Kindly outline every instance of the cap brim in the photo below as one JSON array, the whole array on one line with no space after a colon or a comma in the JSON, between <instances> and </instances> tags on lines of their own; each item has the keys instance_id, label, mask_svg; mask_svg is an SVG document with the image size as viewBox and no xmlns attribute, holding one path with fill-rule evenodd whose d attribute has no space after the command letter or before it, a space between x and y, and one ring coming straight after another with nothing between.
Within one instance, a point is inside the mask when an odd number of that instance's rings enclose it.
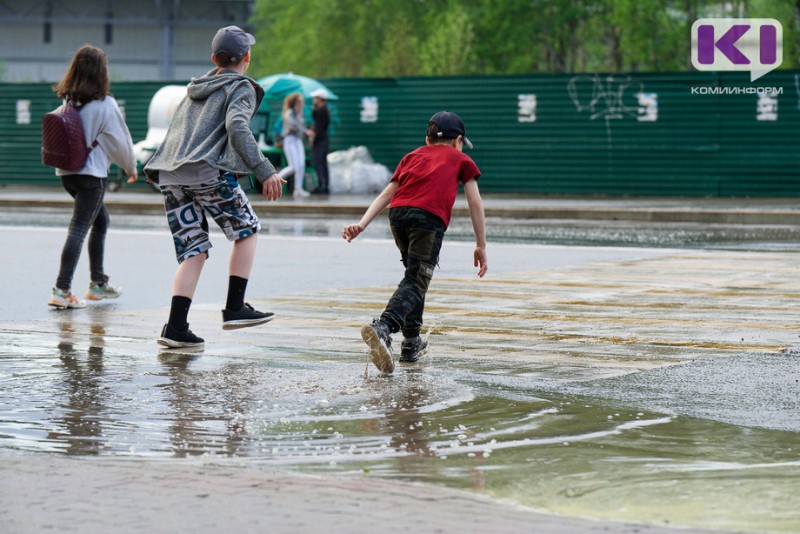
<instances>
[{"instance_id":1,"label":"cap brim","mask_svg":"<svg viewBox=\"0 0 800 534\"><path fill-rule=\"evenodd\" d=\"M248 44L251 46L255 44L256 44L256 40L254 36L253 35L249 33L245 33L248 39Z\"/></svg>"}]
</instances>

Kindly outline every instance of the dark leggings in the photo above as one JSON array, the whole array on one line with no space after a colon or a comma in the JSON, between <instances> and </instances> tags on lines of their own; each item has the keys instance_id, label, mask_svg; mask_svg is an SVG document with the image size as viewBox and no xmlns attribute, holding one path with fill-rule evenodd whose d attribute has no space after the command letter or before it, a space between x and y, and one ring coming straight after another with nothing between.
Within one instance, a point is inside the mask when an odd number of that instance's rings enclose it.
<instances>
[{"instance_id":1,"label":"dark leggings","mask_svg":"<svg viewBox=\"0 0 800 534\"><path fill-rule=\"evenodd\" d=\"M85 175L69 175L61 178L63 187L74 200L73 215L69 226L67 238L62 251L60 268L55 287L64 290L71 290L71 284L85 238L89 233L88 248L91 281L102 281L105 273L103 263L106 233L109 226L109 215L103 202L108 179Z\"/></svg>"}]
</instances>

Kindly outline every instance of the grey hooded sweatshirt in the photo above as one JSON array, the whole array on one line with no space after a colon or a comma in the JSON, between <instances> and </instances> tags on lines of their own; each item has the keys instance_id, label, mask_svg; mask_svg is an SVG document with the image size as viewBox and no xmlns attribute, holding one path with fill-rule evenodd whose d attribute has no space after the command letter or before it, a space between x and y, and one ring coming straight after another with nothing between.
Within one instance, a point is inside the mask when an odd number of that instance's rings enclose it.
<instances>
[{"instance_id":1,"label":"grey hooded sweatshirt","mask_svg":"<svg viewBox=\"0 0 800 534\"><path fill-rule=\"evenodd\" d=\"M186 164L203 162L222 171L241 175L253 173L262 182L276 172L273 166L260 151L249 125L264 95L263 89L251 78L230 69L213 69L203 76L192 80L187 89L187 96L180 102L171 121L165 138L144 169L146 177L158 181L158 171L173 171Z\"/></svg>"}]
</instances>

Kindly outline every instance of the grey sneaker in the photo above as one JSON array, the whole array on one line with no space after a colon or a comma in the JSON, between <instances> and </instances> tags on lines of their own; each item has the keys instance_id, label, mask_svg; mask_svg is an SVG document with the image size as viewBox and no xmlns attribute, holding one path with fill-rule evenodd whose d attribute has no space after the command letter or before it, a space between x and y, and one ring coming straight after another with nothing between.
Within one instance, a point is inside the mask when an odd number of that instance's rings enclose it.
<instances>
[{"instance_id":1,"label":"grey sneaker","mask_svg":"<svg viewBox=\"0 0 800 534\"><path fill-rule=\"evenodd\" d=\"M401 351L400 362L417 362L421 356L427 353L428 346L428 342L419 336L412 338L405 338L401 344Z\"/></svg>"},{"instance_id":2,"label":"grey sneaker","mask_svg":"<svg viewBox=\"0 0 800 534\"><path fill-rule=\"evenodd\" d=\"M102 282L90 282L87 292L84 298L95 301L112 298L118 298L122 293L122 288L119 286L114 286L108 283L109 278L106 274Z\"/></svg>"},{"instance_id":3,"label":"grey sneaker","mask_svg":"<svg viewBox=\"0 0 800 534\"><path fill-rule=\"evenodd\" d=\"M389 326L379 320L375 319L371 324L363 326L361 330L362 339L369 346L371 355L372 361L381 372L386 373L392 373L394 369L394 364L391 345L390 330Z\"/></svg>"}]
</instances>

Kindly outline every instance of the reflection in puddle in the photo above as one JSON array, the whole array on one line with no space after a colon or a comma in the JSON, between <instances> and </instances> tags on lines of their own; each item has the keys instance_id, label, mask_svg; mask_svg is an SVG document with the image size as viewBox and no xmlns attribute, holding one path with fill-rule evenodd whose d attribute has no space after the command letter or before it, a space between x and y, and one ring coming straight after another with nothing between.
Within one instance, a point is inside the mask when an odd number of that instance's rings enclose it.
<instances>
[{"instance_id":1,"label":"reflection in puddle","mask_svg":"<svg viewBox=\"0 0 800 534\"><path fill-rule=\"evenodd\" d=\"M132 351L133 343L104 340L103 313L88 316L89 324L73 325L68 314L59 319L59 334L39 334L55 351L21 356L13 346L30 345L30 333L5 332L3 338L12 351L0 352L0 453L43 452L78 455L190 457L238 457L306 472L347 473L419 481L475 490L535 508L572 515L712 528L795 531L800 523L800 462L796 433L745 427L629 408L625 403L524 387L537 380L497 372L483 362L479 365L400 367L394 375L363 378L361 359L314 354L248 359L181 351Z\"/></svg>"}]
</instances>

